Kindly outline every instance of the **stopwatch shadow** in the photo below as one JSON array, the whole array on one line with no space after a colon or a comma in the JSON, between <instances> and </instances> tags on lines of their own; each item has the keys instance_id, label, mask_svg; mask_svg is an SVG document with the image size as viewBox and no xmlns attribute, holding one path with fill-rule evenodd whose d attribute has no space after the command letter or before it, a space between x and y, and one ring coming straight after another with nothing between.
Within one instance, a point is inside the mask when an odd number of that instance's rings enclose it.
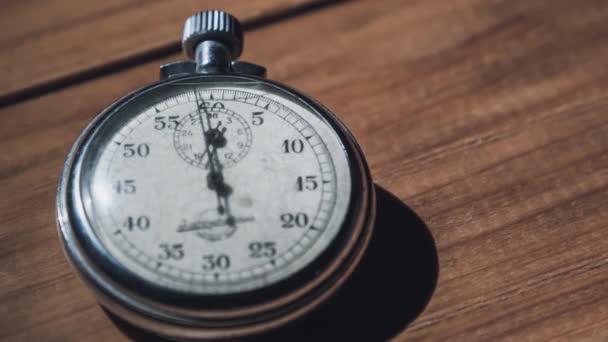
<instances>
[{"instance_id":1,"label":"stopwatch shadow","mask_svg":"<svg viewBox=\"0 0 608 342\"><path fill-rule=\"evenodd\" d=\"M308 316L279 330L244 341L367 341L386 341L403 331L423 310L429 301L435 289L439 270L437 251L432 235L420 217L404 203L388 191L376 184L377 213L374 230L369 246L359 265L349 280L329 302ZM136 341L166 341L131 326L108 312L108 314L121 331Z\"/></svg>"},{"instance_id":2,"label":"stopwatch shadow","mask_svg":"<svg viewBox=\"0 0 608 342\"><path fill-rule=\"evenodd\" d=\"M306 318L278 331L259 338L260 341L386 341L403 331L425 308L435 289L439 271L438 257L433 237L422 219L411 209L394 195L376 184L377 213L374 230L369 246L358 267L346 284L328 303Z\"/></svg>"}]
</instances>

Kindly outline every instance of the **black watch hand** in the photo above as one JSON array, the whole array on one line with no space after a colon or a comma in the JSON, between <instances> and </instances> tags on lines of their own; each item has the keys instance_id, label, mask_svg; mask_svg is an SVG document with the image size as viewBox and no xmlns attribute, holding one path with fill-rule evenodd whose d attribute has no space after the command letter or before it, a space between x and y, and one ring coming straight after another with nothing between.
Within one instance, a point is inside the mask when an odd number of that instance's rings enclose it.
<instances>
[{"instance_id":1,"label":"black watch hand","mask_svg":"<svg viewBox=\"0 0 608 342\"><path fill-rule=\"evenodd\" d=\"M210 172L207 179L209 188L215 189L218 200L218 213L227 215L226 224L230 226L234 226L236 222L233 215L232 215L229 201L229 197L232 193L232 187L224 181L222 170L222 166L217 155L217 146L214 146L213 152L209 157L214 160L217 168L217 172Z\"/></svg>"},{"instance_id":2,"label":"black watch hand","mask_svg":"<svg viewBox=\"0 0 608 342\"><path fill-rule=\"evenodd\" d=\"M217 128L212 128L210 119L210 115L207 111L206 107L202 105L197 91L195 90L196 105L203 136L205 147L205 154L207 154L209 161L209 172L207 175L207 187L216 192L216 196L218 203L218 213L227 215L226 223L231 226L235 225L235 220L231 213L228 198L232 192L232 188L224 182L223 172L223 168L219 160L217 153L218 148L226 146L227 141L224 135L225 129L220 131L219 124ZM201 107L205 113L206 122L209 129L207 130L203 121L203 116L201 112Z\"/></svg>"}]
</instances>

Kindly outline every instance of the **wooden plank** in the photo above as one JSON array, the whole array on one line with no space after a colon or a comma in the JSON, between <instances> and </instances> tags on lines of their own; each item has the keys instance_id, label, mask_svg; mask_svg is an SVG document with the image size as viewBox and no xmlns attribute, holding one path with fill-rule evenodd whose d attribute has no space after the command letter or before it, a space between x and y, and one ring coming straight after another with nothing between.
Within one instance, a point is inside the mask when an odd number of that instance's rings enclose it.
<instances>
[{"instance_id":1,"label":"wooden plank","mask_svg":"<svg viewBox=\"0 0 608 342\"><path fill-rule=\"evenodd\" d=\"M207 9L223 9L239 17L245 24L319 2L319 0L273 0L227 1L211 0L199 1L191 0L149 1L131 0L87 1L65 0L27 0L23 1L4 1L0 13L0 29L3 34L0 40L0 68L3 76L0 80L0 99L13 98L33 87L38 87L113 63L117 63L154 50L172 48L179 41L184 20L192 13Z\"/></svg>"},{"instance_id":2,"label":"wooden plank","mask_svg":"<svg viewBox=\"0 0 608 342\"><path fill-rule=\"evenodd\" d=\"M605 340L608 336L608 209L608 72L605 67L608 8L603 1L534 0L528 1L443 0L407 1L388 0L381 3L369 1L351 2L255 31L247 36L245 59L268 66L272 78L286 82L318 98L342 118L362 144L377 183L399 197L422 217L435 239L440 265L437 287L426 310L404 330L395 334L396 340L476 340L480 339L547 340L551 338ZM7 196L0 196L0 318L0 338L22 340L114 340L122 337L67 265L60 251L54 227L54 192L61 163L73 139L92 116L123 93L155 80L158 66L163 60L126 70L0 110L4 123L1 127L0 187ZM367 330L381 327L385 312L369 312ZM339 337L350 331L321 331ZM312 329L302 339L320 334Z\"/></svg>"}]
</instances>

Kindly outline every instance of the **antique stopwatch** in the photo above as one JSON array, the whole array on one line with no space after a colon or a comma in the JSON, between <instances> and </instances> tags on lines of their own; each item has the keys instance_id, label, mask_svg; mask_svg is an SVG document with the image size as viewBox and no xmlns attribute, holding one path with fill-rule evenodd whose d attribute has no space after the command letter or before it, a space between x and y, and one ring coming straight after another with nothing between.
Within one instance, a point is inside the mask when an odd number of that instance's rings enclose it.
<instances>
[{"instance_id":1,"label":"antique stopwatch","mask_svg":"<svg viewBox=\"0 0 608 342\"><path fill-rule=\"evenodd\" d=\"M95 292L102 306L126 321L158 335L176 339L223 339L248 336L282 326L310 312L330 297L346 280L361 258L370 237L375 209L373 185L364 157L350 133L334 115L312 99L284 85L265 79L265 68L237 60L243 47L243 32L237 19L221 11L206 11L190 17L185 24L183 40L184 53L195 60L161 66L161 81L125 96L97 115L75 142L67 158L58 188L58 227L67 256L79 274Z\"/></svg>"}]
</instances>

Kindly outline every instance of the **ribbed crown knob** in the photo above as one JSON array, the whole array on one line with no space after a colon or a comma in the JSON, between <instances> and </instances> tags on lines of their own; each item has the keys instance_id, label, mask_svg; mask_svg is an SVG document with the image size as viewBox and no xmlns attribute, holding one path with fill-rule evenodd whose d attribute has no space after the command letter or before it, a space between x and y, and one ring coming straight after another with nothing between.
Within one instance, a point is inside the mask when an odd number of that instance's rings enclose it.
<instances>
[{"instance_id":1,"label":"ribbed crown knob","mask_svg":"<svg viewBox=\"0 0 608 342\"><path fill-rule=\"evenodd\" d=\"M183 32L182 43L183 51L188 58L194 59L196 46L202 42L208 40L216 41L226 45L233 59L237 59L241 54L243 47L243 31L240 23L234 16L222 11L215 10L200 12L188 18L185 23Z\"/></svg>"}]
</instances>

